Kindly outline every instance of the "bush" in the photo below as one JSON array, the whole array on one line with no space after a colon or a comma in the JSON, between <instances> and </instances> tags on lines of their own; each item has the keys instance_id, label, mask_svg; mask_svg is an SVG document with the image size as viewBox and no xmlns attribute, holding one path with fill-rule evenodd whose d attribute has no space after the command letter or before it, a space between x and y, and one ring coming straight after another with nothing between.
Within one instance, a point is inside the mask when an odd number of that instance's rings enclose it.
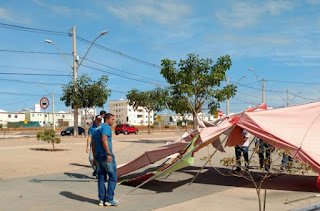
<instances>
[{"instance_id":1,"label":"bush","mask_svg":"<svg viewBox=\"0 0 320 211\"><path fill-rule=\"evenodd\" d=\"M40 140L45 141L49 143L51 142L53 147L53 151L55 151L54 145L55 143L58 144L62 141L61 140L60 138L56 138L55 135L55 131L51 129L46 129L43 131L37 132L37 140Z\"/></svg>"},{"instance_id":2,"label":"bush","mask_svg":"<svg viewBox=\"0 0 320 211\"><path fill-rule=\"evenodd\" d=\"M169 128L169 126L167 125L165 125L165 128Z\"/></svg>"}]
</instances>

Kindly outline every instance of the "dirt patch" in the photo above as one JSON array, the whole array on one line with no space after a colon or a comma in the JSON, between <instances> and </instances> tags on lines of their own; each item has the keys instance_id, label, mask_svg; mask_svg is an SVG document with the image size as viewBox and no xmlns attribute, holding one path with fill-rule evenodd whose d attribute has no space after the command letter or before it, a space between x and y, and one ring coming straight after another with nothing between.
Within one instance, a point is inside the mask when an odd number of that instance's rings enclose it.
<instances>
[{"instance_id":1,"label":"dirt patch","mask_svg":"<svg viewBox=\"0 0 320 211\"><path fill-rule=\"evenodd\" d=\"M44 148L30 148L30 150L41 151L47 151L54 152L65 151L69 151L71 150L65 149L54 149L56 150Z\"/></svg>"}]
</instances>

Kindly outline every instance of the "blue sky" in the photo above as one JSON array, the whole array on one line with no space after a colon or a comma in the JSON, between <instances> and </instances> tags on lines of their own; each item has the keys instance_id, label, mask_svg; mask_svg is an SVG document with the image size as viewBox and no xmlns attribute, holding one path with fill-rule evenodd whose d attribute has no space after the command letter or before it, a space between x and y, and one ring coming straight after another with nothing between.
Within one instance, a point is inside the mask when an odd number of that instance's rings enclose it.
<instances>
[{"instance_id":1,"label":"blue sky","mask_svg":"<svg viewBox=\"0 0 320 211\"><path fill-rule=\"evenodd\" d=\"M1 75L0 80L0 109L8 111L18 111L25 108L33 109L33 105L45 95L49 98L46 90L37 83L42 83L50 93L55 92L55 111L67 109L59 99L62 93L61 84L71 80L72 70L60 54L48 54L59 52L54 46L44 42L44 39L52 40L66 55L72 65L72 37L67 35L72 26L76 25L76 35L91 42L106 28L110 33L101 37L95 43L117 52L116 53L93 47L86 58L100 64L84 61L77 74L88 74L94 81L104 74L109 76L108 87L113 91L109 100L116 100L125 97L127 91L133 88L147 90L155 88L156 84L162 86L166 85L158 67L162 59L167 58L177 60L185 58L188 53L198 54L202 58L211 58L215 61L220 56L230 54L232 61L232 67L227 73L234 84L239 80L237 97L230 100L230 112L240 111L249 106L261 104L261 92L259 83L249 68L253 68L259 79L265 78L266 100L267 105L275 107L286 106L287 90L289 88L291 104L300 104L319 100L320 86L319 78L320 72L320 0L271 1L184 1L180 0L174 1L137 0L119 1L84 0L74 1L16 0L5 1L1 0L0 9L0 71ZM58 33L37 33L10 27L8 25L53 31ZM77 54L83 57L89 45L77 39ZM53 74L62 76L12 75L7 73L31 74ZM221 110L225 111L225 103L221 103ZM134 79L127 79L120 76L128 76ZM98 71L87 66L108 72ZM138 60L130 59L125 54ZM51 111L51 106L46 110Z\"/></svg>"}]
</instances>

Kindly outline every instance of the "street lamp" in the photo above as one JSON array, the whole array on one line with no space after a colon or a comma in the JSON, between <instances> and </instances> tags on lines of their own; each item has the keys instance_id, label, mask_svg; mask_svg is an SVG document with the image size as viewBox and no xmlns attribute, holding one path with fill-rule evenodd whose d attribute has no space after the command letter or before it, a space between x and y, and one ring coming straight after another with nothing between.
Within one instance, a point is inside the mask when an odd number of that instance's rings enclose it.
<instances>
[{"instance_id":1,"label":"street lamp","mask_svg":"<svg viewBox=\"0 0 320 211\"><path fill-rule=\"evenodd\" d=\"M76 43L76 37L75 26L73 26L72 28L73 34L72 32L73 40L73 67L68 61L63 53L55 43L50 40L45 39L45 42L52 44L56 47L67 62L69 65L73 70L74 77L73 75L74 81L74 92L77 93L77 71L80 66L87 55L89 51L97 39L102 36L108 33L108 31L106 30L102 31L99 36L96 37L92 42L90 46L81 61L78 67L77 66L77 62ZM77 137L78 133L78 106L76 105L73 106L74 112L74 137Z\"/></svg>"},{"instance_id":2,"label":"street lamp","mask_svg":"<svg viewBox=\"0 0 320 211\"><path fill-rule=\"evenodd\" d=\"M253 69L251 68L249 68L249 71L253 72L260 85L262 92L262 103L265 103L265 92L264 81L266 80L262 79L262 83L263 81L262 85L257 75Z\"/></svg>"},{"instance_id":3,"label":"street lamp","mask_svg":"<svg viewBox=\"0 0 320 211\"><path fill-rule=\"evenodd\" d=\"M54 104L54 94L53 92L51 97L50 94L46 88L46 87L41 84L37 84L42 87L43 87L51 98L52 100L52 109L53 123L53 129L55 132L55 119Z\"/></svg>"}]
</instances>

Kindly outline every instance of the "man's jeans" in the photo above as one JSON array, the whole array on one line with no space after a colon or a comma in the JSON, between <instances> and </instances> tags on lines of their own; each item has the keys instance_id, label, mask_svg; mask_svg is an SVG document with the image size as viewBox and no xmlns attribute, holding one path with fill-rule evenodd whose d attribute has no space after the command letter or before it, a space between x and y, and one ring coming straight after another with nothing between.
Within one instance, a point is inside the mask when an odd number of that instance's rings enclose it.
<instances>
[{"instance_id":1,"label":"man's jeans","mask_svg":"<svg viewBox=\"0 0 320 211\"><path fill-rule=\"evenodd\" d=\"M283 167L288 166L290 168L292 166L293 158L291 156L287 155L284 153L283 152L283 157L282 162L281 162Z\"/></svg>"},{"instance_id":2,"label":"man's jeans","mask_svg":"<svg viewBox=\"0 0 320 211\"><path fill-rule=\"evenodd\" d=\"M259 139L259 143L258 141L259 147L259 158L260 168L263 169L261 168L265 167L265 170L268 171L270 167L271 161L271 155L270 157L271 151L271 145L266 142L262 141L264 140ZM265 153L265 157L264 155Z\"/></svg>"},{"instance_id":3,"label":"man's jeans","mask_svg":"<svg viewBox=\"0 0 320 211\"><path fill-rule=\"evenodd\" d=\"M107 201L113 201L114 199L114 192L116 185L117 181L116 164L114 155L111 163L107 163L107 156L105 155L97 155L96 158L97 165L98 185L98 195L100 200ZM105 180L106 174L109 176L107 189L106 190L105 184Z\"/></svg>"},{"instance_id":4,"label":"man's jeans","mask_svg":"<svg viewBox=\"0 0 320 211\"><path fill-rule=\"evenodd\" d=\"M236 170L239 171L240 171L241 161L240 159L241 157L242 152L244 157L245 162L245 166L247 170L248 168L249 163L248 148L247 146L238 147L240 146L236 145L235 148L235 152L236 156L237 164L238 165Z\"/></svg>"}]
</instances>

